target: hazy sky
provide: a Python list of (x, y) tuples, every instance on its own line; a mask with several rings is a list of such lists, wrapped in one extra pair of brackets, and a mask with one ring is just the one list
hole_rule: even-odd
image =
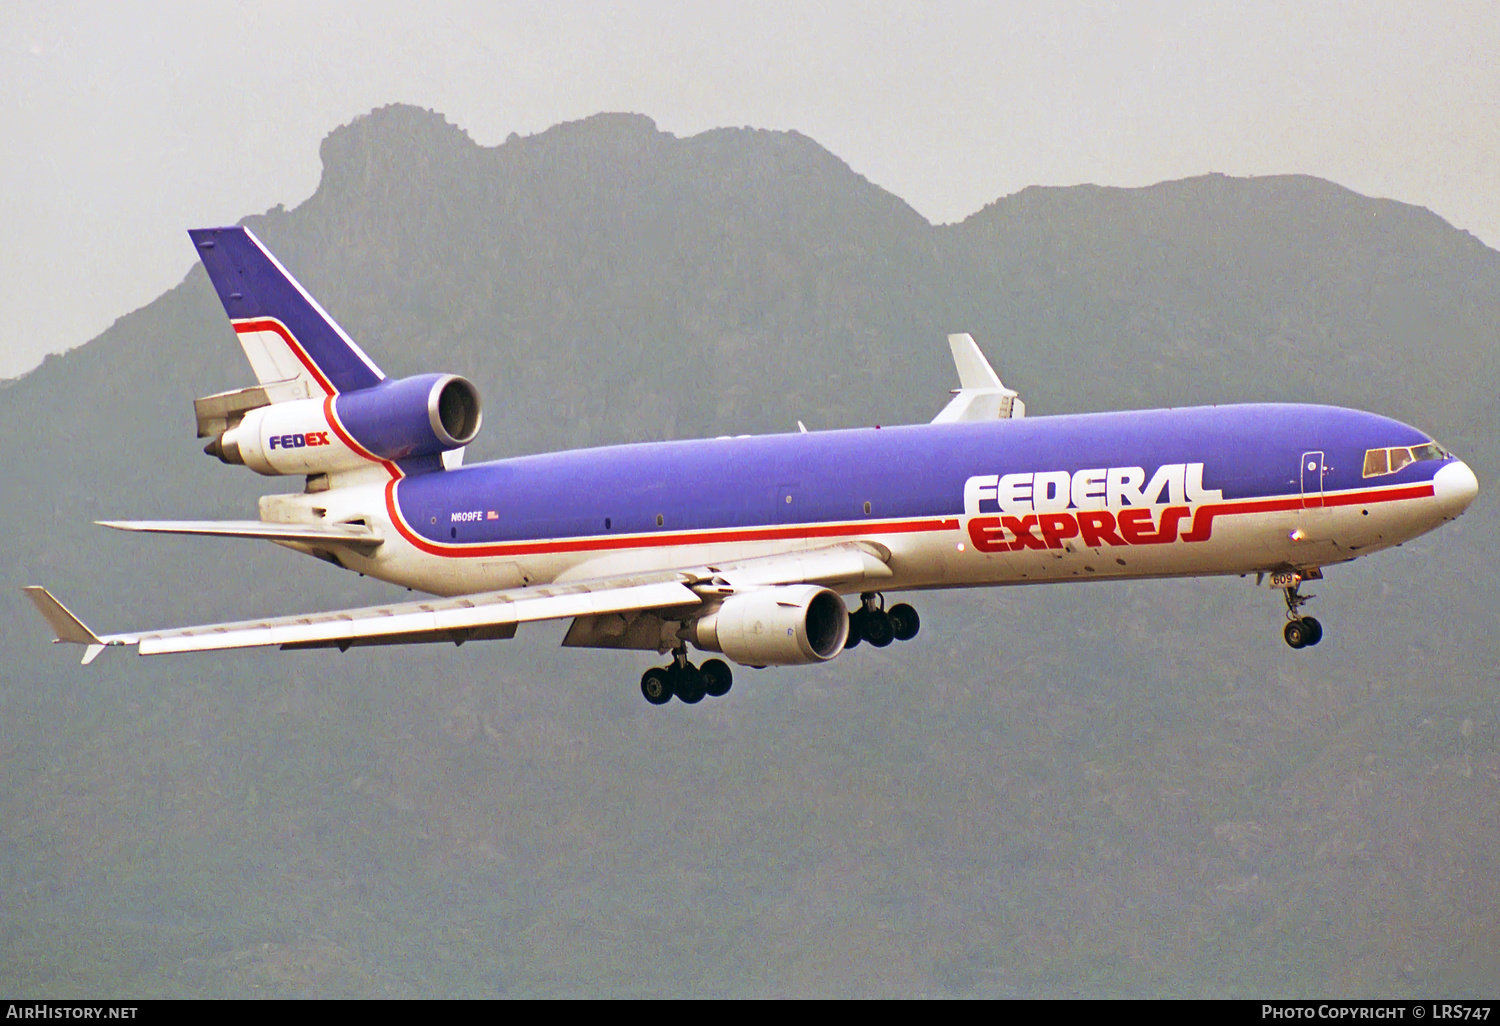
[(1323, 176), (1362, 192), (1426, 206), (1495, 247), (1500, 242), (1500, 5), (1492, 0), (1232, 3), (918, 2), (471, 3), (53, 3), (0, 6), (0, 378), (24, 372), (47, 352), (75, 347), (180, 280), (195, 259), (184, 230), (304, 201), (319, 178), (318, 143), (334, 126), (395, 100), (437, 109), (485, 146), (604, 110), (641, 112), (680, 136), (727, 124), (799, 130), (935, 221), (953, 221), (1030, 184), (1140, 185), (1212, 171), (1241, 175), (1299, 172)]

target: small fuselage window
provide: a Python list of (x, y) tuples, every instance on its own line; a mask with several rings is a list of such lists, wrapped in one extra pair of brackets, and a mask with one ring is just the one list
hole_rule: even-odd
[(1429, 442), (1411, 447), (1399, 447), (1367, 450), (1364, 463), (1363, 476), (1367, 478), (1395, 473), (1412, 462), (1428, 460), (1443, 460), (1449, 458), (1445, 450), (1434, 442)]

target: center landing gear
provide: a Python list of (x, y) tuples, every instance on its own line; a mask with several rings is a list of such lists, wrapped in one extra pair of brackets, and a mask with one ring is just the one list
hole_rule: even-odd
[(700, 669), (687, 660), (687, 650), (685, 644), (673, 653), (674, 660), (669, 666), (649, 669), (642, 676), (641, 685), (642, 695), (653, 705), (667, 704), (674, 695), (686, 704), (696, 704), (706, 697), (722, 697), (728, 693), (732, 684), (732, 673), (727, 663), (719, 659), (708, 659)]
[(1301, 581), (1297, 581), (1282, 588), (1287, 606), (1287, 622), (1283, 630), (1284, 639), (1291, 648), (1296, 649), (1317, 645), (1323, 637), (1323, 628), (1316, 618), (1300, 615), (1300, 607), (1314, 596), (1302, 596), (1299, 590)]
[(876, 647), (885, 647), (894, 640), (907, 641), (915, 637), (920, 629), (920, 619), (914, 607), (904, 603), (897, 604), (889, 610), (885, 610), (883, 596), (878, 593), (863, 593), (860, 608), (850, 614), (848, 635), (845, 645), (846, 650), (856, 647), (863, 640)]

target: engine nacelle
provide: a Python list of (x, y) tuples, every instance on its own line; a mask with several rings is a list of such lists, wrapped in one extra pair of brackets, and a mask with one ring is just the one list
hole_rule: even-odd
[(800, 665), (831, 660), (842, 651), (849, 632), (849, 615), (842, 598), (829, 589), (814, 585), (793, 585), (754, 591), (729, 596), (717, 610), (692, 623), (690, 638), (699, 648), (722, 653), (737, 663), (753, 666), (778, 665)]
[(211, 441), (205, 451), (227, 463), (241, 464), (267, 476), (339, 472), (369, 465), (370, 459), (391, 460), (434, 455), (470, 444), (483, 422), (479, 391), (467, 379), (447, 373), (415, 376), (337, 395), (332, 399), (303, 399), (276, 403), (248, 411), (238, 423)]

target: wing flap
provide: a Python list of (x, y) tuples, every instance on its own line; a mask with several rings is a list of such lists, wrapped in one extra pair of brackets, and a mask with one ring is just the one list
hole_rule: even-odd
[(483, 627), (434, 632), (383, 635), (374, 637), (351, 639), (335, 639), (284, 643), (279, 646), (282, 650), (298, 650), (324, 648), (337, 648), (344, 651), (352, 647), (433, 643), (451, 643), (458, 647), (468, 641), (497, 640), (508, 640), (516, 635), (517, 625), (512, 623)]

